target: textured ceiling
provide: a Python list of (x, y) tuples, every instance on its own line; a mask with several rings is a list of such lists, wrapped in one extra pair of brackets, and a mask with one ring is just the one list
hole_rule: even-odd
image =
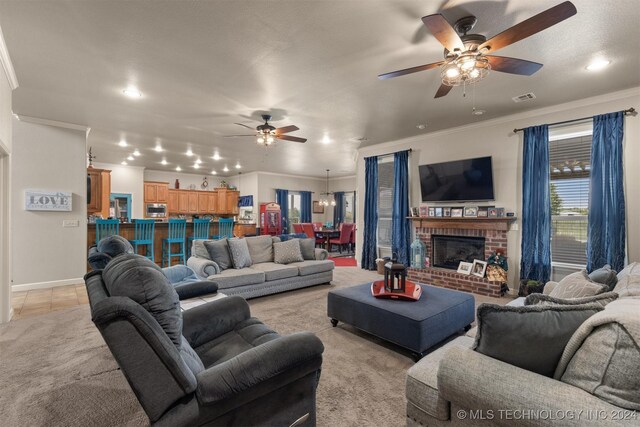
[[(377, 74), (442, 60), (443, 47), (425, 30), (419, 18), (439, 11), (451, 22), (473, 13), (479, 20), (473, 31), (489, 37), (560, 2), (560, 0), (514, 1), (377, 1), (373, 0), (305, 1), (0, 1), (0, 22), (20, 85), (14, 93), (13, 109), (16, 114), (92, 127), (88, 142), (100, 162), (120, 163), (136, 147), (142, 154), (129, 164), (170, 171), (179, 164), (184, 172), (202, 173), (228, 165), (232, 175), (239, 160), (245, 172), (257, 170), (323, 177), (328, 167), (332, 177), (355, 173), (354, 153), (357, 148), (619, 90), (640, 86), (640, 3), (636, 0), (574, 0), (578, 14), (562, 23), (499, 51), (499, 55), (517, 57), (545, 64), (532, 78), (493, 72), (463, 97), (462, 88), (454, 88), (446, 98), (432, 99), (439, 84), (438, 69), (384, 81), (377, 80)], [(258, 148), (251, 138), (222, 138), (226, 135), (248, 133), (234, 122), (255, 126), (262, 112), (271, 112), (276, 126), (295, 124), (301, 129), (291, 135), (309, 138), (306, 144), (283, 141), (268, 150)], [(604, 72), (595, 73), (584, 70), (592, 59), (602, 56), (613, 62)], [(121, 94), (128, 84), (138, 85), (144, 97), (132, 101)], [(515, 105), (511, 97), (534, 91), (537, 99)], [(193, 169), (194, 158), (185, 156), (188, 145), (203, 162), (201, 171)], [(472, 107), (488, 111), (482, 116), (471, 115)], [(165, 150), (162, 154), (152, 150), (158, 141)], [(210, 159), (216, 149), (224, 159), (218, 161)], [(119, 139), (126, 138), (129, 148), (118, 147)], [(158, 162), (164, 157), (170, 163), (165, 167)]]

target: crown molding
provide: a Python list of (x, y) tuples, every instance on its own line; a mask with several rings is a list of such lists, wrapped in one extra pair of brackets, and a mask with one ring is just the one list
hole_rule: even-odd
[(11, 90), (17, 89), (19, 85), (12, 62), (4, 38), (1, 28), (0, 29), (0, 61)]
[(37, 124), (45, 125), (63, 128), (81, 131), (85, 132), (86, 135), (88, 135), (91, 129), (91, 128), (87, 126), (69, 123), (58, 121), (46, 119), (39, 118), (23, 115), (16, 114), (15, 116), (21, 121)]

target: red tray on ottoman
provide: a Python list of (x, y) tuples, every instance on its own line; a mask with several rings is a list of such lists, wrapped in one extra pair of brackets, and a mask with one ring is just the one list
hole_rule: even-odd
[(374, 297), (379, 298), (397, 299), (411, 301), (415, 301), (419, 300), (422, 293), (422, 288), (414, 283), (406, 280), (405, 290), (402, 292), (397, 292), (388, 291), (385, 289), (383, 280), (373, 281), (371, 285), (371, 292)]

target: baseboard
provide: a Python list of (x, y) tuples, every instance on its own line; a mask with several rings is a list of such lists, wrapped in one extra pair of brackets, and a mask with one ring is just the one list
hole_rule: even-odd
[(75, 284), (83, 284), (84, 282), (83, 278), (76, 278), (74, 279), (68, 279), (53, 281), (31, 283), (15, 285), (11, 285), (12, 292), (25, 291), (40, 289), (44, 289), (70, 285)]

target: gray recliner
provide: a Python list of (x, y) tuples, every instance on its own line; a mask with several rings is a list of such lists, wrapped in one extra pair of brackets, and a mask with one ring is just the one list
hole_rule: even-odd
[(130, 254), (115, 257), (104, 269), (88, 273), (85, 277), (93, 320), (153, 425), (180, 426), (209, 425), (315, 426), (316, 396), (324, 347), (316, 336), (307, 332), (281, 336), (252, 316), (247, 302), (242, 297), (227, 297), (181, 312), (177, 294), (159, 267), (145, 257)]

